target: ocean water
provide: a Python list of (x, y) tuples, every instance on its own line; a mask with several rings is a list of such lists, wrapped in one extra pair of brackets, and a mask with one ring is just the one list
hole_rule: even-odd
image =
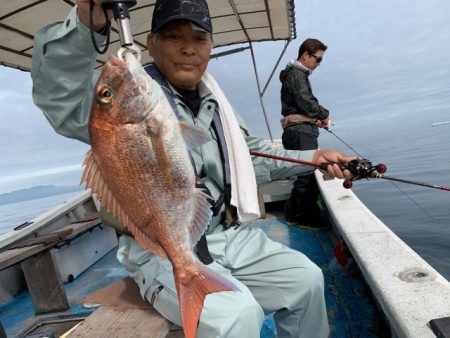
[[(352, 147), (363, 157), (371, 160), (373, 164), (384, 163), (388, 169), (386, 175), (438, 185), (450, 186), (450, 124), (434, 125), (435, 123), (450, 120), (450, 104), (444, 103), (431, 109), (418, 105), (414, 110), (401, 107), (394, 113), (388, 110), (378, 114), (366, 112), (366, 119), (346, 121), (339, 120), (333, 128), (333, 132)], [(354, 181), (352, 189), (365, 205), (395, 233), (446, 278), (450, 280), (450, 205), (450, 192), (413, 185), (374, 179)], [(9, 204), (0, 205), (0, 234), (5, 232), (60, 204), (74, 196), (76, 192)], [(329, 148), (340, 150), (348, 154), (352, 154), (351, 150), (333, 135), (322, 130), (319, 140), (321, 149)], [(411, 101), (405, 100), (404, 104), (409, 105)]]
[(29, 200), (15, 203), (0, 205), (0, 235), (11, 230), (17, 226), (23, 223), (31, 220), (35, 217), (69, 200), (81, 192), (72, 192), (68, 193), (60, 194), (42, 198)]
[[(387, 165), (386, 175), (438, 185), (450, 186), (450, 124), (433, 126), (434, 122), (449, 120), (450, 116), (446, 111), (431, 113), (417, 111), (415, 115), (408, 111), (408, 119), (400, 113), (395, 116), (380, 116), (369, 124), (347, 124), (337, 125), (332, 129), (334, 133), (374, 164), (383, 163)], [(352, 189), (365, 205), (395, 233), (446, 278), (450, 280), (450, 208), (450, 192), (390, 181), (373, 179), (354, 181)], [(66, 201), (79, 192), (75, 192), (16, 203), (0, 205), (0, 234), (5, 232)], [(342, 142), (326, 131), (322, 131), (320, 137), (320, 147), (338, 149), (348, 154), (352, 153)], [(404, 127), (398, 128), (398, 121), (403, 121)]]

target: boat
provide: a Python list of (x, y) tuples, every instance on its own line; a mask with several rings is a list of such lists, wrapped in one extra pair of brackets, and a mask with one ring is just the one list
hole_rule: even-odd
[[(98, 311), (115, 311), (117, 303), (110, 304), (112, 298), (120, 303), (118, 294), (124, 290), (134, 297), (133, 303), (117, 316), (126, 317), (128, 321), (135, 316), (136, 306), (143, 302), (133, 281), (127, 279), (127, 273), (116, 260), (117, 235), (113, 229), (101, 223), (96, 212), (97, 203), (90, 193), (86, 191), (30, 221), (27, 225), (13, 232), (7, 233), (0, 237), (0, 246), (4, 249), (12, 246), (16, 249), (0, 251), (0, 278), (3, 290), (11, 290), (10, 299), (0, 306), (1, 320), (9, 337), (32, 337), (37, 334), (60, 336), (80, 323), (86, 323)], [(291, 182), (287, 180), (275, 187), (264, 186), (272, 191), (268, 194), (262, 190), (262, 197), (271, 201), (265, 202), (264, 217), (256, 221), (273, 239), (302, 251), (323, 268), (327, 289), (326, 293), (329, 310), (329, 318), (333, 337), (349, 337), (353, 336), (376, 337), (383, 336), (389, 331), (384, 317), (376, 305), (370, 290), (360, 275), (360, 271), (352, 261), (350, 255), (340, 257), (348, 261), (339, 263), (333, 252), (339, 241), (334, 231), (311, 231), (286, 225), (282, 213), (282, 202), (290, 193)], [(161, 317), (141, 304), (139, 310), (144, 312), (146, 318), (155, 317), (166, 326), (153, 337), (162, 337), (170, 333), (170, 337), (183, 337), (181, 329), (171, 325)], [(116, 327), (100, 328), (96, 333), (90, 325), (90, 335), (83, 331), (75, 336), (90, 337), (106, 337), (121, 328)], [(272, 318), (268, 315), (261, 332), (261, 338), (276, 337)], [(51, 234), (60, 233), (70, 228), (74, 229), (70, 234), (53, 242), (34, 244), (38, 240), (47, 239)], [(60, 274), (60, 279), (48, 277), (52, 274), (50, 265), (55, 265), (56, 275)], [(127, 333), (116, 337), (136, 336), (126, 324)], [(149, 320), (147, 324), (152, 326), (156, 319)], [(39, 273), (45, 275), (39, 280)], [(39, 287), (46, 283), (47, 287)], [(13, 258), (21, 263), (16, 263)]]
[[(162, 337), (182, 337), (182, 331), (169, 323), (136, 295), (136, 288), (115, 258), (118, 234), (98, 218), (99, 205), (88, 190), (65, 202), (0, 237), (0, 320), (8, 337), (54, 336), (111, 337), (143, 336)], [(286, 225), (281, 212), (283, 201), (289, 196), (292, 183), (290, 179), (262, 184), (259, 188), (263, 217), (257, 221), (270, 237), (304, 253), (322, 268), (325, 277), (327, 305), (332, 337), (435, 337), (429, 321), (450, 316), (450, 283), (392, 232), (348, 189), (344, 189), (341, 180), (325, 180), (318, 170), (316, 175), (324, 205), (324, 214), (332, 226), (327, 231), (312, 231)], [(239, 1), (231, 0), (227, 2), (209, 1), (215, 29), (214, 42), (217, 48), (231, 48), (213, 55), (218, 58), (250, 48), (262, 109), (265, 117), (263, 95), (287, 46), (296, 36), (294, 1), (265, 0)], [(8, 2), (0, 4), (0, 64), (26, 71), (30, 70), (33, 36), (39, 28), (58, 19), (63, 20), (73, 4), (69, 1), (24, 1)], [(255, 64), (253, 45), (257, 41), (285, 40), (285, 45), (266, 84), (261, 85)], [(145, 0), (130, 10), (132, 28), (138, 47), (145, 50), (145, 38), (150, 26), (148, 20), (154, 2)], [(261, 332), (261, 338), (276, 337), (273, 319), (268, 315)], [(101, 67), (109, 55), (118, 49), (119, 39), (114, 28), (109, 54), (98, 58), (96, 66)], [(121, 303), (123, 294), (134, 296), (129, 302)], [(270, 143), (274, 143), (269, 125)]]

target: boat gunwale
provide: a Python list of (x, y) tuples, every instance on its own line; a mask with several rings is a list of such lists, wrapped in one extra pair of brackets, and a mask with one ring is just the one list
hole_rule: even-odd
[(67, 201), (56, 206), (30, 220), (31, 224), (19, 230), (12, 230), (0, 235), (0, 251), (4, 250), (8, 246), (33, 234), (43, 229), (48, 227), (50, 223), (54, 222), (63, 217), (67, 217), (67, 215), (78, 207), (92, 200), (90, 190), (85, 190), (83, 191)]
[(341, 235), (360, 269), (375, 298), (386, 317), (395, 335), (399, 337), (435, 337), (428, 324), (431, 319), (450, 316), (450, 282), (445, 278), (403, 241), (367, 208), (351, 190), (343, 188), (342, 184), (343, 180), (338, 179), (330, 180), (324, 180), (320, 171), (316, 170), (315, 175), (320, 189), (330, 215), (336, 227), (336, 231)]

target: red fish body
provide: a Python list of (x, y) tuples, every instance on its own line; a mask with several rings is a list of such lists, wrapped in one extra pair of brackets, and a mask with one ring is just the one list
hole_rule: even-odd
[(186, 338), (194, 338), (206, 294), (221, 291), (238, 290), (232, 283), (202, 264), (193, 253), (192, 249), (204, 232), (210, 218), (210, 205), (205, 194), (195, 188), (195, 174), (189, 157), (188, 148), (196, 147), (208, 141), (207, 135), (199, 129), (179, 121), (158, 84), (151, 79), (133, 55), (128, 53), (124, 61), (112, 56), (105, 65), (95, 87), (89, 124), (91, 149), (86, 158), (83, 179), (104, 207), (122, 222), (140, 244), (154, 254), (170, 260), (173, 268)]

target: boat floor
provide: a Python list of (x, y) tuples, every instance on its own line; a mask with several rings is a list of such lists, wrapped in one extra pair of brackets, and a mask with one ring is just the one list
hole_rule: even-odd
[[(330, 230), (313, 231), (286, 225), (283, 216), (279, 213), (268, 210), (267, 218), (260, 220), (261, 226), (271, 238), (288, 246), (304, 253), (321, 268), (324, 274), (326, 289), (326, 299), (331, 332), (330, 337), (389, 337), (389, 332), (382, 316), (375, 305), (368, 288), (363, 281), (359, 271), (355, 265), (345, 268), (339, 265), (333, 255), (333, 250), (336, 240), (334, 233)], [(85, 308), (82, 303), (82, 299), (93, 292), (127, 276), (126, 272), (117, 261), (114, 249), (83, 273), (74, 281), (64, 285), (71, 308), (67, 311), (43, 315), (35, 315), (28, 291), (21, 292), (7, 303), (0, 306), (0, 318), (9, 338), (16, 337), (27, 332), (49, 331), (49, 326), (44, 325), (46, 321), (56, 320), (63, 331), (55, 332), (57, 336), (94, 311), (96, 308)], [(261, 338), (269, 338), (276, 337), (272, 316), (268, 315), (261, 332)]]

